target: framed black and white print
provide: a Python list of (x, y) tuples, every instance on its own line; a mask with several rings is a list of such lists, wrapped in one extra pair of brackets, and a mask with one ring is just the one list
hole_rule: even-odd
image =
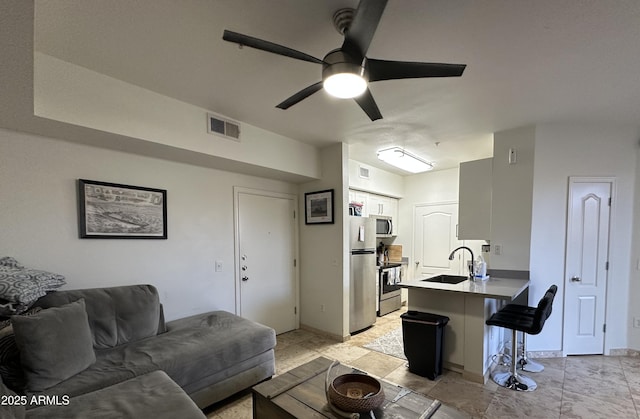
[(334, 209), (333, 205), (334, 189), (319, 191), (317, 192), (305, 193), (305, 224), (334, 224)]
[(80, 238), (154, 239), (167, 239), (167, 215), (166, 190), (102, 182), (83, 179), (78, 179), (79, 223)]

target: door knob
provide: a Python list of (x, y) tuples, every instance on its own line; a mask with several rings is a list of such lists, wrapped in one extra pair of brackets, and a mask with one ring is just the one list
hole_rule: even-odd
[(573, 276), (571, 279), (572, 282), (579, 282), (581, 281), (580, 277), (576, 276)]
[(242, 279), (242, 281), (247, 281), (250, 279), (246, 276), (243, 276)]

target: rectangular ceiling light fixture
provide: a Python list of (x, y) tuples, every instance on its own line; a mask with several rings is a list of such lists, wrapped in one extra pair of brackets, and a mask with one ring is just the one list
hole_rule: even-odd
[(433, 169), (433, 164), (430, 163), (421, 158), (410, 153), (400, 147), (392, 147), (387, 149), (379, 150), (377, 154), (378, 159), (401, 169), (413, 173), (421, 173)]

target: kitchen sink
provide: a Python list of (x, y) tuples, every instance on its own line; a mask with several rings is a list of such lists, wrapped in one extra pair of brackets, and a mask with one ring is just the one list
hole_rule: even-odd
[(433, 277), (421, 280), (427, 282), (443, 283), (452, 284), (457, 284), (462, 282), (468, 279), (469, 278), (465, 276), (445, 275), (440, 275)]

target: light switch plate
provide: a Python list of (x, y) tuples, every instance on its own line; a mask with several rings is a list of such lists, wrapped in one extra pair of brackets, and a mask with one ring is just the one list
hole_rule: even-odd
[(215, 271), (218, 272), (222, 272), (223, 268), (223, 264), (222, 261), (215, 260)]

